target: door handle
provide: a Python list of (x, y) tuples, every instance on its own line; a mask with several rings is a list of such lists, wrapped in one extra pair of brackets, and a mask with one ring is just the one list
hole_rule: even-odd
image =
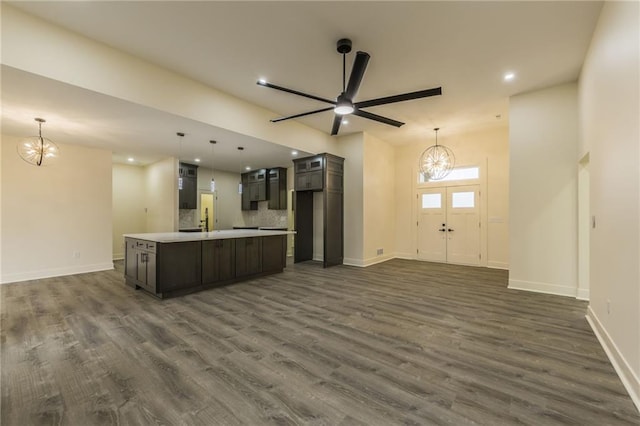
[(442, 228), (444, 229), (439, 229), (440, 232), (446, 232), (446, 229)]
[(454, 230), (450, 228), (446, 229), (449, 231), (447, 232), (453, 232)]

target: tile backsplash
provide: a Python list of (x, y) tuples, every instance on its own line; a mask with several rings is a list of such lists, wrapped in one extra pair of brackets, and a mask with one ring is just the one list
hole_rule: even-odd
[(198, 210), (194, 209), (179, 209), (179, 229), (199, 227), (199, 223)]
[(259, 226), (282, 227), (288, 227), (287, 214), (287, 210), (272, 210), (268, 209), (268, 201), (258, 202), (258, 210), (248, 211), (242, 211), (242, 216), (244, 223), (234, 223), (234, 226)]

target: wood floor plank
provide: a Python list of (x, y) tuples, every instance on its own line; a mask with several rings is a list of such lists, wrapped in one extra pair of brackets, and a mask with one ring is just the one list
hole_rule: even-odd
[(125, 286), (120, 262), (115, 270), (0, 286), (0, 333), (1, 425), (9, 425), (250, 425), (476, 425), (639, 425), (640, 417), (585, 319), (587, 303), (564, 297), (508, 290), (506, 271), (402, 260), (393, 260), (366, 268), (340, 266), (324, 269), (315, 261), (292, 265), (279, 274), (162, 301)]

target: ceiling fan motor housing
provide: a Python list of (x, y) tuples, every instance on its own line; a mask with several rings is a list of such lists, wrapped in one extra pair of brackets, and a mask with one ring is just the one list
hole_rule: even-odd
[(337, 51), (341, 54), (346, 54), (352, 51), (352, 43), (350, 39), (344, 38), (340, 39), (337, 43)]

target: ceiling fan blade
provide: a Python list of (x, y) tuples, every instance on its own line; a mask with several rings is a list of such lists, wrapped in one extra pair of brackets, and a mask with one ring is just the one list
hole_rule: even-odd
[(368, 63), (370, 57), (369, 53), (358, 51), (356, 55), (351, 73), (347, 87), (345, 93), (346, 98), (352, 101), (356, 95), (358, 91)]
[(433, 96), (441, 95), (442, 93), (441, 86), (436, 88), (428, 89), (414, 92), (391, 96), (380, 98), (354, 103), (355, 108), (362, 108), (393, 103), (406, 101), (416, 99)]
[(328, 103), (335, 105), (336, 101), (323, 98), (314, 95), (308, 94), (291, 89), (280, 86), (266, 82), (258, 81), (257, 84), (266, 87), (282, 91), (315, 100)]
[(269, 120), (272, 122), (278, 122), (295, 118), (297, 118), (313, 114), (327, 111), (332, 110), (335, 108), (332, 106), (333, 107), (329, 107), (317, 110), (302, 113), (293, 115)]
[(360, 110), (356, 109), (352, 114), (358, 116), (379, 122), (396, 127), (400, 127), (405, 124), (405, 123), (391, 119), (375, 114)]
[(337, 135), (338, 132), (341, 124), (342, 118), (342, 116), (337, 114), (335, 114), (331, 133), (332, 136)]

